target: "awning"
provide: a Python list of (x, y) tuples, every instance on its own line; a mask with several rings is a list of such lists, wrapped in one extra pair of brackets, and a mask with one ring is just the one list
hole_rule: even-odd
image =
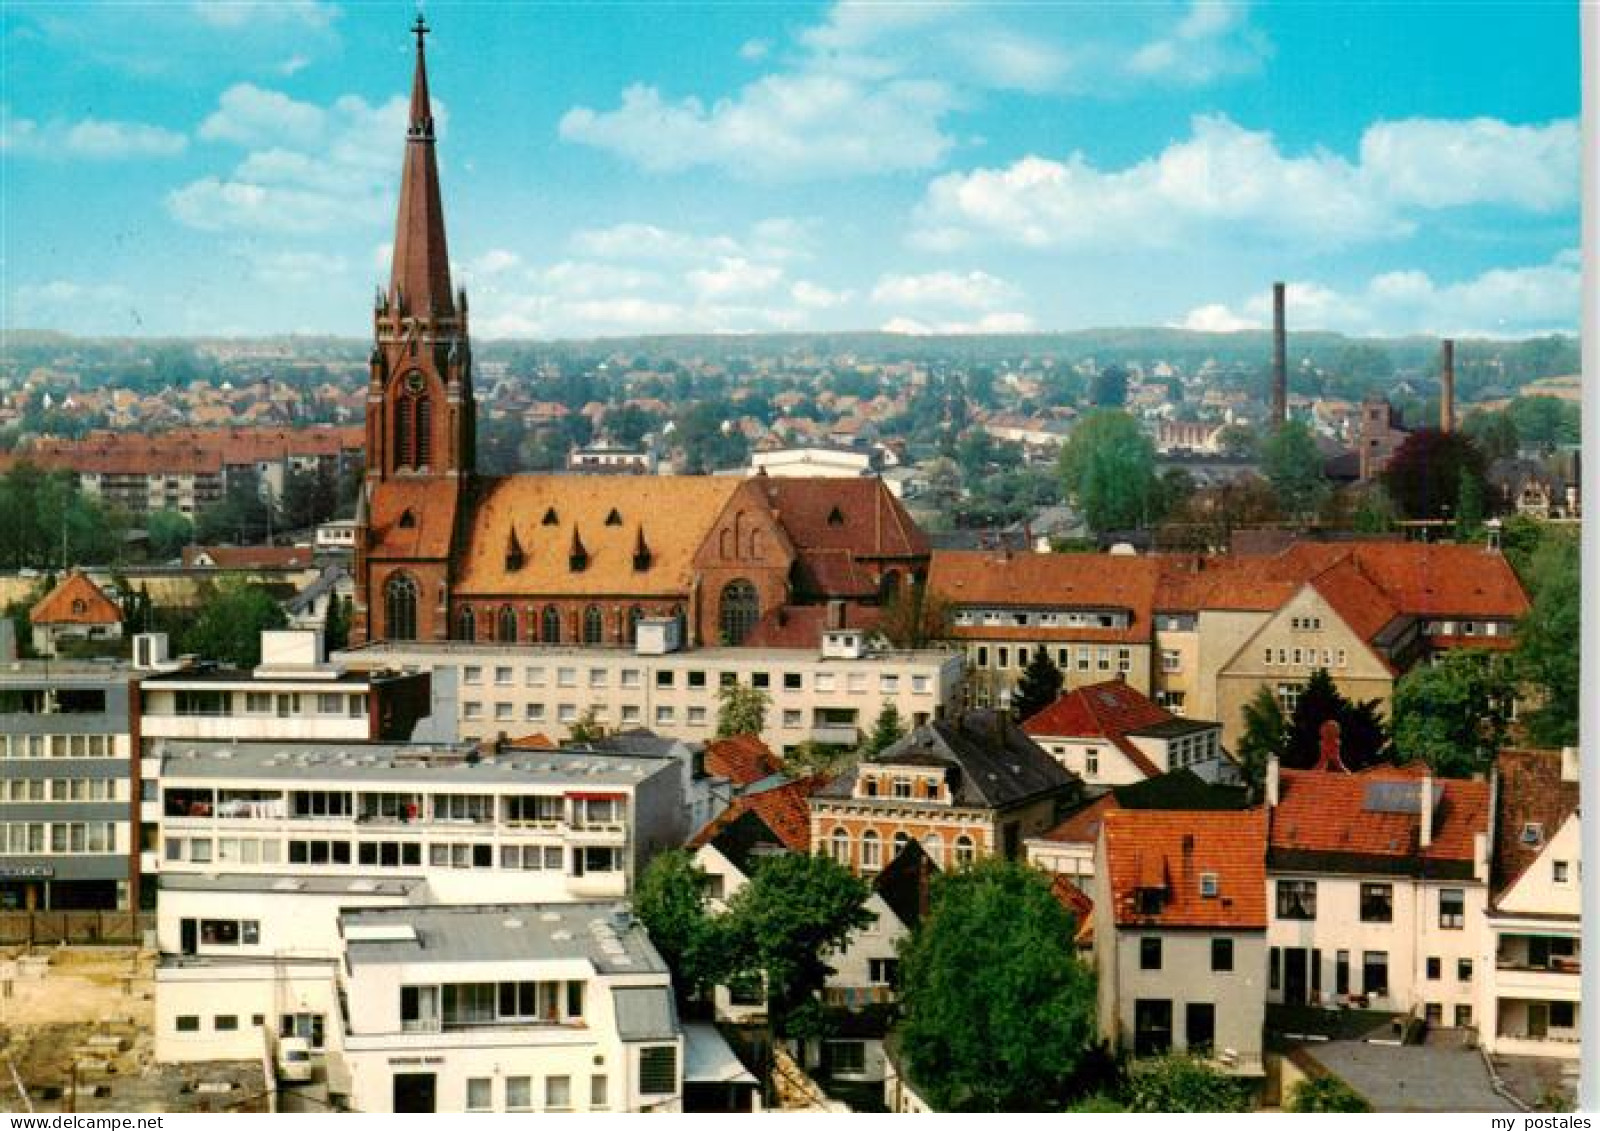
[(755, 1086), (758, 1082), (739, 1060), (727, 1042), (714, 1025), (708, 1022), (689, 1022), (684, 1025), (685, 1051), (684, 1084), (724, 1084), (735, 1083)]

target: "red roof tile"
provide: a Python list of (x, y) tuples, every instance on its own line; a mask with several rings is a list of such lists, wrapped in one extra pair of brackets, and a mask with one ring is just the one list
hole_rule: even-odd
[[(765, 613), (741, 646), (749, 648), (794, 648), (815, 649), (820, 647), (827, 618), (827, 607), (823, 605), (785, 605)], [(845, 627), (872, 632), (882, 622), (881, 608), (847, 603), (845, 607)]]
[(759, 477), (768, 502), (796, 546), (809, 550), (846, 550), (858, 557), (925, 557), (929, 552), (928, 541), (901, 504), (877, 476), (854, 479)]
[(1108, 681), (1079, 688), (1067, 693), (1024, 722), (1023, 730), (1032, 737), (1104, 738), (1112, 742), (1148, 777), (1164, 772), (1125, 736), (1132, 731), (1171, 720), (1174, 716), (1123, 681)]
[(707, 773), (728, 779), (739, 787), (749, 785), (781, 772), (781, 768), (769, 747), (758, 736), (746, 734), (717, 739), (707, 744), (705, 750), (705, 768)]
[(804, 853), (810, 850), (810, 813), (807, 798), (829, 780), (827, 775), (812, 775), (759, 793), (746, 795), (737, 799), (720, 815), (711, 821), (690, 840), (689, 847), (694, 848), (710, 842), (724, 828), (748, 811), (756, 814), (791, 852)]
[(449, 557), (459, 499), (458, 483), (448, 480), (421, 480), (391, 479), (377, 484), (371, 492), (369, 523), (369, 557), (374, 558), (408, 558), (441, 559)]
[(1420, 793), (1423, 770), (1390, 768), (1359, 774), (1347, 774), (1285, 769), (1280, 772), (1280, 801), (1271, 814), (1270, 847), (1275, 851), (1310, 852), (1348, 856), (1385, 857), (1422, 862), (1449, 862), (1470, 865), (1474, 859), (1474, 834), (1487, 831), (1489, 790), (1486, 782), (1435, 778), (1433, 785), (1440, 797), (1434, 812), (1432, 842), (1426, 849), (1420, 847), (1420, 818), (1414, 807), (1412, 812), (1377, 811), (1371, 787), (1387, 781), (1401, 787), (1414, 784)]
[[(1081, 638), (1087, 631), (1108, 640), (1148, 640), (1151, 629), (1150, 621), (1160, 571), (1158, 559), (1143, 557), (1117, 557), (1096, 554), (998, 553), (983, 551), (939, 551), (932, 556), (928, 587), (956, 606), (1053, 606), (1128, 610), (1131, 614), (1127, 629), (1072, 629), (1063, 638)], [(956, 626), (955, 636), (986, 637), (998, 630), (979, 626)], [(1026, 638), (1035, 639), (1053, 630), (1025, 629)]]
[[(1265, 869), (1266, 821), (1261, 809), (1239, 811), (1113, 810), (1106, 812), (1103, 829), (1114, 920), (1118, 926), (1208, 927), (1263, 930), (1266, 925)], [(1163, 893), (1158, 913), (1141, 914), (1136, 896), (1140, 887), (1156, 887)], [(1216, 876), (1216, 895), (1202, 895), (1201, 876)]]
[(121, 611), (92, 580), (78, 570), (74, 570), (30, 610), (29, 619), (32, 624), (73, 624), (86, 625), (115, 624), (121, 622)]
[[(1495, 831), (1493, 878), (1496, 899), (1516, 883), (1563, 824), (1579, 809), (1580, 783), (1562, 779), (1562, 752), (1550, 750), (1507, 750), (1500, 753), (1496, 760), (1499, 784)], [(1523, 841), (1523, 829), (1530, 823), (1541, 825), (1541, 838), (1536, 842)]]

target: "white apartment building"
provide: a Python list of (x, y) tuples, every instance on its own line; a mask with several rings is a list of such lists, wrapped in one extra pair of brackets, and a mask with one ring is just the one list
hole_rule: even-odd
[(674, 1006), (669, 972), (641, 927), (609, 903), (351, 909), (340, 916), (338, 927), (344, 945), (339, 987), (348, 1012), (341, 1013), (343, 1061), (352, 1109), (363, 1112), (470, 1112), (681, 1111), (684, 1040)]
[(771, 697), (762, 738), (773, 751), (787, 752), (808, 741), (854, 747), (871, 727), (885, 705), (893, 703), (907, 728), (941, 716), (958, 695), (963, 671), (961, 655), (939, 650), (901, 651), (717, 648), (652, 655), (587, 647), (537, 647), (454, 643), (382, 643), (342, 652), (335, 659), (351, 668), (390, 668), (432, 672), (442, 698), (453, 680), (457, 697), (457, 726), (462, 739), (541, 733), (559, 742), (570, 736), (571, 726), (589, 713), (608, 730), (646, 728), (661, 735), (702, 742), (715, 737), (720, 688), (733, 684), (759, 689)]
[(1570, 748), (1562, 751), (1505, 751), (1496, 759), (1495, 776), (1497, 806), (1493, 890), (1487, 912), (1479, 1031), (1482, 1047), (1494, 1053), (1576, 1059), (1580, 1055), (1582, 938), (1581, 847), (1577, 750)]

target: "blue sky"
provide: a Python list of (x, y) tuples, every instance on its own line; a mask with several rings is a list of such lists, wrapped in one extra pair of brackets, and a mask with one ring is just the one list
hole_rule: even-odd
[[(1227, 4), (1204, 2), (975, 4), (522, 4), (432, 2), (429, 59), (452, 253), (480, 338), (790, 329), (1014, 330), (1157, 324), (1223, 329), (1265, 324), (1272, 279), (1290, 280), (1291, 325), (1367, 333), (1521, 334), (1577, 327), (1579, 296), (1579, 55), (1576, 4)], [(369, 333), (371, 288), (384, 277), (401, 153), (414, 4), (403, 2), (10, 3), (0, 9), (0, 325), (100, 334)]]

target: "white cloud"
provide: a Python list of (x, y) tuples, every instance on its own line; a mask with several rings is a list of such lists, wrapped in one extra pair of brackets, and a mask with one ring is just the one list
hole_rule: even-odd
[[(342, 96), (324, 108), (249, 84), (237, 84), (222, 94), (217, 110), (202, 123), (199, 135), (208, 140), (252, 149), (227, 174), (208, 174), (168, 194), (168, 210), (182, 223), (201, 230), (278, 231), (308, 235), (348, 225), (373, 225), (390, 219), (408, 108), (407, 99), (397, 96), (376, 106), (355, 95)], [(444, 108), (436, 102), (433, 111), (438, 122), (448, 118)]]
[(294, 53), (277, 66), (277, 72), (284, 76), (292, 76), (311, 64), (311, 59), (304, 54)]
[(739, 250), (738, 242), (726, 237), (704, 237), (640, 222), (626, 222), (604, 228), (579, 230), (571, 237), (570, 244), (579, 253), (605, 259), (674, 260), (697, 257), (708, 253), (733, 254)]
[(139, 314), (133, 306), (130, 292), (120, 284), (78, 281), (58, 278), (42, 282), (17, 285), (9, 290), (0, 314), (6, 327), (59, 328), (78, 333), (121, 333), (138, 332), (142, 328)]
[(897, 316), (888, 320), (880, 328), (885, 332), (913, 335), (952, 334), (989, 334), (1025, 332), (1033, 328), (1033, 321), (1028, 315), (1018, 312), (995, 312), (984, 316), (974, 321), (951, 321), (930, 323), (906, 316)]
[(763, 39), (752, 39), (742, 44), (739, 49), (739, 58), (752, 62), (764, 60), (770, 52), (772, 46), (770, 41)]
[(471, 261), (466, 267), (467, 272), (474, 276), (489, 276), (501, 274), (519, 265), (522, 259), (517, 254), (502, 248), (491, 248)]
[[(1360, 164), (1319, 148), (1300, 155), (1285, 153), (1270, 133), (1246, 129), (1221, 115), (1193, 118), (1191, 136), (1123, 170), (1102, 170), (1078, 152), (1060, 161), (1029, 155), (1004, 168), (987, 168), (936, 177), (916, 212), (912, 243), (933, 250), (952, 250), (982, 238), (1037, 248), (1129, 247), (1176, 248), (1207, 240), (1294, 241), (1304, 246), (1328, 247), (1411, 234), (1418, 209), (1473, 204), (1542, 208), (1576, 190), (1576, 125), (1565, 122), (1541, 129), (1521, 129), (1493, 121), (1377, 123), (1366, 132)], [(1449, 185), (1429, 187), (1420, 172), (1432, 159)], [(1449, 176), (1480, 160), (1501, 176)]]
[(979, 311), (992, 310), (1017, 296), (1016, 287), (979, 269), (962, 274), (946, 270), (917, 275), (891, 274), (881, 277), (871, 293), (872, 302), (884, 306)]
[(1395, 202), (1434, 209), (1490, 201), (1538, 211), (1547, 211), (1572, 205), (1577, 200), (1580, 181), (1580, 129), (1576, 119), (1557, 120), (1545, 125), (1517, 126), (1490, 117), (1465, 120), (1411, 119), (1377, 123), (1365, 132), (1361, 142), (1361, 164), (1376, 189)]
[(215, 28), (229, 30), (244, 30), (273, 24), (317, 30), (328, 28), (338, 15), (338, 9), (332, 5), (311, 0), (194, 0), (189, 9), (201, 23)]
[(42, 123), (30, 119), (13, 117), (6, 108), (0, 110), (0, 151), (25, 155), (64, 159), (116, 160), (131, 158), (154, 158), (178, 156), (186, 150), (189, 141), (184, 134), (149, 124), (89, 117), (73, 122), (57, 119)]
[(1256, 71), (1270, 51), (1264, 39), (1247, 26), (1248, 5), (1234, 0), (1193, 0), (1187, 14), (1170, 32), (1144, 43), (1129, 58), (1127, 66), (1132, 74), (1187, 85), (1208, 83), (1223, 77)]
[[(1343, 290), (1314, 282), (1292, 282), (1287, 286), (1286, 305), (1290, 328), (1339, 330), (1351, 334), (1434, 334), (1464, 336), (1507, 337), (1575, 330), (1578, 324), (1582, 257), (1571, 249), (1540, 265), (1492, 269), (1458, 282), (1440, 282), (1421, 270), (1398, 270), (1377, 275), (1356, 289)], [(1214, 302), (1192, 309), (1181, 323), (1185, 328), (1204, 330), (1262, 329), (1271, 323), (1270, 295), (1256, 294), (1233, 307)]]
[(835, 290), (804, 280), (798, 280), (790, 287), (790, 296), (800, 307), (811, 310), (826, 310), (842, 306), (853, 298), (854, 292), (847, 289)]
[(756, 264), (744, 258), (723, 258), (713, 267), (692, 270), (686, 273), (685, 279), (696, 294), (705, 299), (723, 299), (766, 292), (772, 289), (782, 278), (782, 269), (770, 265)]
[(283, 249), (279, 250), (245, 252), (246, 258), (250, 260), (254, 278), (268, 284), (284, 286), (324, 283), (331, 277), (343, 275), (350, 267), (343, 257), (315, 251)]

